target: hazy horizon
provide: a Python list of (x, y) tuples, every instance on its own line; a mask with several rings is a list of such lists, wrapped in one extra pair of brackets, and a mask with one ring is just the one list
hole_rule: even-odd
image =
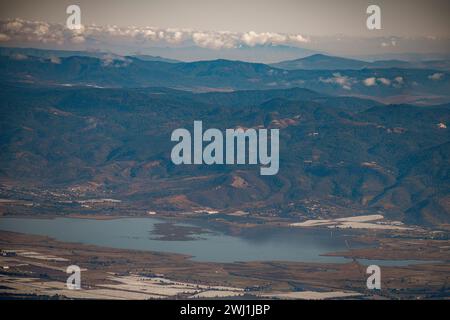
[[(175, 0), (165, 1), (146, 1), (136, 0), (125, 3), (117, 1), (78, 1), (81, 11), (82, 30), (70, 30), (64, 25), (68, 15), (65, 10), (71, 1), (44, 0), (38, 4), (27, 0), (20, 0), (10, 3), (2, 3), (0, 13), (0, 45), (65, 50), (97, 50), (124, 54), (137, 53), (157, 55), (188, 61), (201, 59), (224, 58), (250, 61), (271, 62), (303, 57), (317, 52), (347, 57), (388, 58), (405, 58), (404, 54), (419, 54), (422, 59), (433, 59), (439, 55), (448, 55), (450, 51), (450, 31), (448, 27), (450, 3), (442, 0), (422, 1), (378, 1), (381, 11), (381, 30), (368, 30), (366, 26), (367, 7), (372, 2), (359, 0), (333, 1), (325, 0), (312, 2), (302, 1), (247, 1), (242, 3), (234, 1), (208, 1), (200, 0), (187, 2)], [(261, 47), (266, 47), (264, 54), (252, 52)]]

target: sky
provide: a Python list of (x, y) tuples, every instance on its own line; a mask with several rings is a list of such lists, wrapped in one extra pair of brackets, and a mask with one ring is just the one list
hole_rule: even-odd
[(165, 28), (191, 28), (203, 30), (225, 30), (243, 32), (252, 30), (258, 32), (300, 33), (314, 35), (322, 35), (344, 34), (348, 36), (370, 36), (374, 33), (365, 28), (366, 9), (369, 4), (378, 4), (382, 11), (383, 29), (373, 35), (399, 36), (450, 36), (449, 20), (450, 16), (450, 0), (379, 0), (375, 1), (355, 0), (316, 0), (312, 1), (296, 0), (131, 0), (83, 0), (79, 1), (53, 0), (42, 0), (36, 1), (26, 0), (2, 1), (0, 15), (1, 19), (19, 17), (25, 19), (64, 23), (66, 19), (65, 8), (70, 4), (78, 4), (81, 8), (85, 24), (95, 23), (100, 25), (113, 24), (121, 26), (135, 25), (140, 26), (155, 26)]
[[(0, 45), (15, 44), (26, 45), (25, 41), (43, 46), (62, 46), (67, 48), (100, 46), (101, 42), (109, 46), (138, 47), (191, 45), (217, 50), (235, 48), (242, 45), (249, 46), (272, 44), (293, 46), (345, 55), (363, 55), (408, 52), (449, 52), (450, 26), (450, 0), (444, 0), (316, 0), (312, 1), (296, 0), (132, 0), (125, 1), (113, 0), (42, 0), (36, 1), (26, 0), (0, 1)], [(86, 28), (83, 33), (71, 34), (61, 29), (67, 18), (66, 7), (72, 3), (80, 6), (82, 23)], [(366, 9), (371, 3), (381, 7), (382, 30), (369, 30), (366, 26)], [(57, 36), (41, 36), (44, 32), (64, 35), (63, 45)], [(47, 28), (32, 21), (41, 21), (49, 24)], [(140, 44), (128, 42), (127, 36)], [(13, 23), (15, 18), (20, 18), (19, 23)], [(115, 26), (113, 30), (105, 26)], [(98, 27), (92, 28), (92, 23)], [(32, 35), (25, 34), (25, 30)]]

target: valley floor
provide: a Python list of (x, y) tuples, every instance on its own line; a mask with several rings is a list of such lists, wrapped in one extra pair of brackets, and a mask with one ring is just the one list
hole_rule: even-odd
[[(47, 237), (0, 231), (0, 298), (105, 299), (173, 299), (177, 298), (288, 299), (411, 299), (450, 298), (450, 253), (450, 241), (420, 238), (388, 237), (359, 236), (358, 241), (374, 244), (372, 248), (350, 250), (346, 252), (329, 254), (354, 258), (353, 262), (341, 264), (309, 263), (270, 261), (225, 263), (196, 262), (183, 255), (107, 248), (97, 246), (60, 242)], [(382, 266), (381, 290), (368, 290), (366, 286), (366, 267), (357, 261), (361, 259), (420, 259), (425, 263), (403, 266)], [(81, 267), (81, 290), (67, 290), (65, 283), (67, 278), (66, 267), (74, 264)]]

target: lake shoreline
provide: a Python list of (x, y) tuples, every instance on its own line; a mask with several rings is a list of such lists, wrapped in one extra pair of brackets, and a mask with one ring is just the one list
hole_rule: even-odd
[[(193, 283), (209, 286), (222, 286), (246, 289), (244, 293), (238, 293), (245, 299), (254, 299), (262, 295), (266, 298), (276, 298), (313, 299), (322, 295), (332, 297), (339, 292), (354, 293), (357, 299), (375, 299), (380, 297), (394, 299), (407, 299), (419, 295), (423, 298), (434, 296), (446, 297), (449, 292), (441, 291), (441, 283), (450, 270), (449, 264), (437, 264), (391, 267), (383, 267), (383, 274), (386, 279), (391, 279), (388, 285), (383, 282), (384, 290), (376, 293), (367, 291), (365, 287), (365, 276), (358, 263), (352, 262), (341, 264), (270, 261), (262, 262), (219, 263), (192, 261), (189, 257), (178, 254), (118, 249), (82, 244), (57, 241), (47, 237), (0, 231), (0, 248), (16, 250), (35, 251), (43, 255), (61, 257), (86, 269), (82, 274), (84, 284), (89, 284), (91, 290), (81, 291), (79, 298), (86, 294), (91, 294), (91, 298), (105, 298), (101, 295), (95, 296), (95, 288), (107, 286), (111, 289), (134, 274), (149, 277), (162, 277), (177, 281)], [(5, 285), (18, 286), (17, 279), (35, 274), (46, 275), (38, 285), (43, 285), (49, 281), (60, 281), (64, 283), (67, 276), (63, 271), (67, 262), (53, 262), (37, 263), (32, 258), (12, 257), (2, 261), (2, 265), (9, 264), (10, 268), (1, 272)], [(138, 295), (146, 293), (137, 286), (130, 289), (136, 298), (152, 297)], [(213, 297), (217, 294), (226, 294), (230, 291), (218, 291), (205, 291), (202, 295)], [(34, 290), (31, 294), (50, 292), (45, 289)], [(0, 289), (0, 297), (10, 294)], [(421, 274), (420, 279), (413, 276), (420, 270)], [(11, 271), (17, 278), (8, 278)], [(14, 292), (20, 296), (21, 290)], [(171, 298), (164, 296), (160, 298)]]
[[(309, 228), (303, 232), (332, 232), (341, 232), (340, 237), (346, 238), (344, 250), (330, 250), (317, 255), (324, 258), (330, 257), (343, 259), (339, 263), (347, 263), (353, 259), (386, 261), (384, 263), (395, 265), (395, 262), (402, 263), (406, 263), (410, 261), (413, 263), (437, 262), (447, 260), (435, 254), (427, 254), (423, 252), (418, 253), (411, 250), (407, 253), (400, 251), (401, 245), (393, 251), (380, 250), (380, 245), (393, 240), (389, 237), (375, 238), (367, 234), (362, 235), (358, 230), (339, 230), (335, 231), (325, 230), (322, 228)], [(0, 229), (2, 219), (23, 219), (27, 220), (34, 219), (42, 221), (60, 219), (71, 219), (83, 221), (117, 221), (135, 219), (148, 219), (152, 221), (156, 221), (155, 225), (163, 228), (156, 233), (156, 237), (150, 235), (150, 240), (164, 241), (169, 242), (188, 242), (194, 240), (208, 240), (202, 238), (202, 234), (214, 233), (218, 232), (223, 233), (228, 236), (236, 236), (236, 233), (231, 233), (219, 223), (214, 225), (208, 224), (206, 227), (207, 221), (195, 219), (178, 219), (171, 217), (138, 217), (134, 218), (126, 217), (116, 217), (113, 219), (94, 219), (74, 217), (48, 216), (33, 217), (29, 216), (11, 217), (2, 216), (0, 219)], [(256, 233), (265, 233), (273, 231), (273, 226), (261, 225), (254, 228), (244, 228), (237, 234), (242, 237), (251, 237)], [(181, 254), (186, 256), (195, 261), (210, 261), (201, 259), (197, 260), (194, 254), (151, 249), (150, 251), (171, 254)], [(256, 259), (253, 261), (280, 261), (303, 262), (315, 262), (313, 261), (308, 261), (284, 259)], [(297, 228), (282, 226), (276, 227), (283, 232)], [(136, 250), (133, 248), (129, 248), (108, 246), (112, 248), (119, 249)], [(66, 241), (53, 237), (49, 237), (58, 241)], [(85, 242), (76, 241), (73, 243), (85, 244)], [(234, 261), (224, 261), (222, 262), (229, 263)], [(33, 234), (25, 232), (24, 234)], [(235, 262), (240, 260), (236, 258)]]

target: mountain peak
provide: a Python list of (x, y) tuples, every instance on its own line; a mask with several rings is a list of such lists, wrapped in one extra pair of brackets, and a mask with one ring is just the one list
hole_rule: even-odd
[(312, 70), (314, 69), (319, 70), (356, 69), (360, 69), (366, 67), (368, 63), (358, 60), (348, 58), (331, 56), (329, 55), (318, 53), (319, 54), (314, 54), (307, 57), (294, 60), (283, 61), (272, 65), (275, 67), (283, 69), (292, 70), (299, 69)]

